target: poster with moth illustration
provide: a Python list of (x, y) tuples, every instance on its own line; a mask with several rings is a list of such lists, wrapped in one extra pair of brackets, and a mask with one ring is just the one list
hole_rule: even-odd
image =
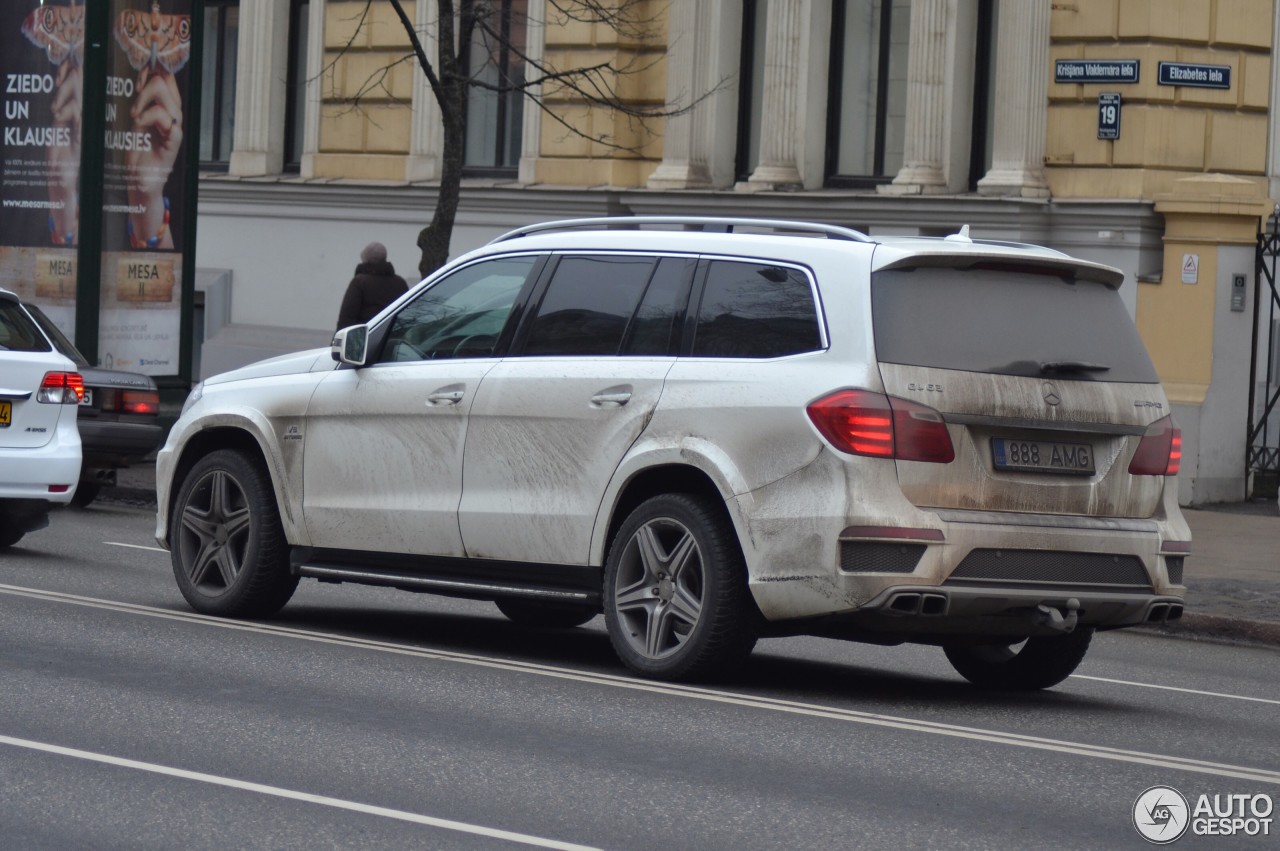
[(0, 77), (3, 105), (0, 127), (0, 286), (42, 304), (53, 320), (70, 333), (74, 326), (79, 209), (78, 205), (84, 46), (84, 6), (74, 0), (4, 0), (0, 5)]
[(181, 241), (185, 204), (185, 175), (192, 143), (186, 132), (186, 118), (198, 109), (190, 64), (193, 0), (110, 0), (111, 31), (107, 54), (103, 221), (102, 289), (99, 352), (102, 361), (118, 368), (158, 375), (177, 374), (183, 252)]

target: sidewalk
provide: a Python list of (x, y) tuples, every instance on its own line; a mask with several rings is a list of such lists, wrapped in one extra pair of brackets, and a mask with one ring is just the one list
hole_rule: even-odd
[[(1273, 501), (1220, 505), (1199, 509), (1183, 509), (1193, 533), (1192, 553), (1185, 563), (1184, 578), (1188, 588), (1186, 612), (1182, 620), (1166, 627), (1143, 627), (1139, 629), (1169, 635), (1262, 643), (1280, 647), (1280, 507)], [(99, 499), (155, 508), (154, 466), (146, 465), (119, 470), (117, 488), (104, 488)]]

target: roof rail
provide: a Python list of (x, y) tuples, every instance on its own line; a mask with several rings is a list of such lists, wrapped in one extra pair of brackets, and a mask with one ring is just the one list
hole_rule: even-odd
[(519, 228), (493, 239), (492, 244), (539, 233), (564, 230), (593, 229), (639, 229), (645, 226), (681, 226), (688, 230), (700, 230), (704, 232), (732, 233), (739, 228), (766, 229), (781, 233), (787, 232), (820, 235), (830, 239), (863, 242), (874, 242), (867, 235), (852, 229), (831, 225), (784, 220), (718, 217), (680, 216), (616, 216), (563, 220), (539, 223)]

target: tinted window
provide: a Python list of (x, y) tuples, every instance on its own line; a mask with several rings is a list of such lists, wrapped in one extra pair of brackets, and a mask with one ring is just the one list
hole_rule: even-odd
[(666, 355), (672, 353), (672, 338), (676, 317), (681, 315), (690, 277), (696, 264), (695, 260), (680, 258), (663, 258), (654, 273), (628, 330), (622, 353), (629, 355)]
[(483, 357), (492, 355), (515, 301), (535, 262), (533, 256), (484, 261), (466, 267), (434, 284), (396, 313), (384, 347), (382, 361), (393, 362), (464, 357)]
[(42, 352), (51, 351), (51, 347), (30, 318), (17, 303), (0, 299), (0, 350), (28, 352)]
[(560, 260), (540, 305), (524, 347), (525, 355), (613, 355), (618, 353), (627, 326), (646, 288), (656, 263), (653, 258), (569, 256)]
[[(879, 361), (987, 373), (1122, 382), (1154, 383), (1159, 381), (1135, 326), (1116, 291), (1099, 282), (1070, 280), (1051, 275), (988, 269), (966, 270), (925, 268), (877, 272), (872, 278), (873, 323)], [(1073, 364), (1100, 367), (1091, 369), (1072, 368)]]
[(696, 356), (760, 358), (775, 357), (821, 349), (821, 339), (812, 288), (806, 275), (797, 269), (740, 262), (718, 261), (710, 264), (701, 301), (692, 355)]

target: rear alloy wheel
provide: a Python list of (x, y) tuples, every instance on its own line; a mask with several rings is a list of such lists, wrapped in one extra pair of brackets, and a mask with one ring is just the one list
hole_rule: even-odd
[(287, 543), (284, 536), (270, 479), (258, 461), (237, 450), (224, 449), (212, 453), (196, 463), (182, 482), (171, 518), (170, 545), (174, 574), (181, 593), (192, 607), (203, 613), (232, 616), (265, 616), (275, 613), (287, 603), (296, 588), (299, 578), (290, 574)]
[(693, 680), (729, 670), (748, 655), (756, 642), (758, 614), (747, 588), (745, 567), (736, 537), (721, 508), (690, 494), (670, 494), (651, 498), (636, 508), (619, 529), (611, 547), (605, 573), (604, 604), (606, 623), (611, 642), (622, 661), (638, 674), (657, 678)]
[(1073, 673), (1082, 661), (1089, 647), (1094, 632), (1092, 628), (1078, 627), (1073, 632), (1059, 636), (1029, 638), (1019, 648), (1017, 644), (971, 645), (946, 645), (943, 650), (955, 670), (975, 685), (992, 689), (1024, 691), (1044, 689), (1060, 683)]
[(596, 608), (569, 603), (563, 603), (518, 599), (501, 599), (495, 601), (497, 608), (511, 621), (522, 626), (537, 628), (573, 628), (583, 625), (600, 613)]

